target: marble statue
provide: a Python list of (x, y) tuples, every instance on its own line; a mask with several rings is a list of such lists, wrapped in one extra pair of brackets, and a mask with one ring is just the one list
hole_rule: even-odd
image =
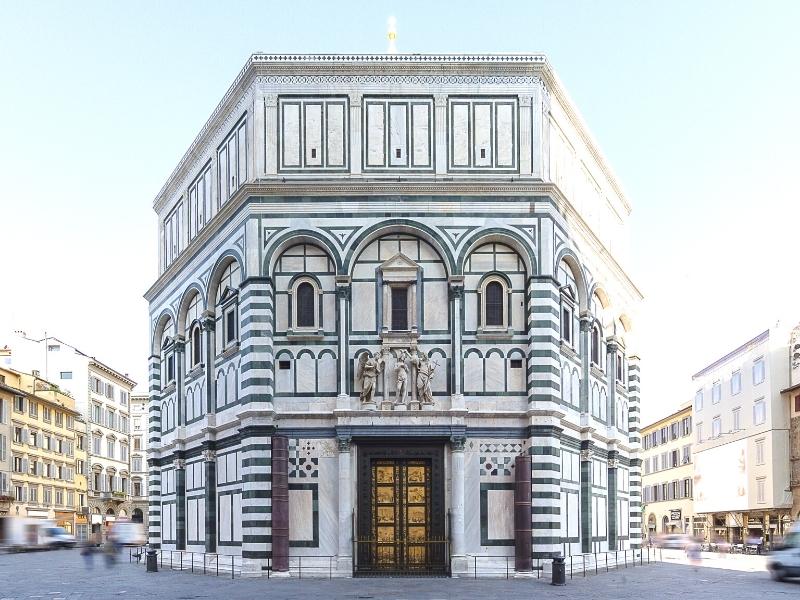
[(395, 404), (397, 405), (401, 404), (405, 405), (407, 392), (409, 370), (406, 362), (410, 357), (410, 356), (407, 350), (403, 349), (398, 356), (395, 367), (396, 385), (396, 393)]
[(438, 363), (430, 361), (427, 355), (418, 351), (411, 359), (412, 364), (416, 367), (417, 373), (416, 383), (417, 395), (417, 399), (423, 404), (433, 404), (434, 402), (431, 387), (431, 383)]
[(357, 372), (357, 380), (361, 385), (360, 402), (364, 405), (370, 405), (374, 403), (374, 397), (376, 389), (378, 375), (383, 369), (385, 360), (382, 352), (370, 357), (366, 353), (362, 353), (359, 358), (359, 364)]

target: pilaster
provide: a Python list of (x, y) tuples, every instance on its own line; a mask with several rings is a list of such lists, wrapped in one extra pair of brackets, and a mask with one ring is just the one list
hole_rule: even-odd
[(549, 277), (531, 277), (528, 284), (527, 303), (528, 334), (527, 375), (528, 403), (557, 403), (561, 400), (560, 379), (561, 364), (559, 351), (560, 343), (560, 323), (559, 318), (560, 298), (555, 280)]
[(265, 135), (264, 136), (265, 141), (263, 154), (264, 158), (263, 171), (266, 177), (277, 177), (278, 155), (278, 99), (277, 94), (265, 94), (263, 101)]
[(339, 355), (338, 366), (339, 370), (338, 377), (338, 388), (337, 409), (350, 409), (348, 366), (349, 362), (349, 349), (348, 345), (349, 331), (348, 327), (351, 292), (350, 277), (346, 276), (336, 276), (336, 296), (337, 300), (336, 325), (339, 346), (338, 351)]
[(529, 95), (519, 95), (519, 153), (520, 177), (527, 177), (531, 175), (532, 150), (531, 145), (532, 140), (531, 135), (532, 128), (531, 123), (531, 113), (532, 97)]
[[(148, 360), (149, 382), (148, 425), (147, 429), (146, 442), (149, 453), (147, 486), (148, 490), (148, 542), (151, 548), (161, 548), (161, 490), (160, 467), (158, 462), (153, 455), (156, 449), (161, 447), (160, 403), (160, 392), (161, 367), (159, 355), (151, 355)], [(87, 435), (87, 450), (91, 451), (90, 439)]]
[(617, 355), (619, 346), (616, 338), (609, 337), (606, 344), (607, 354), (607, 363), (608, 367), (607, 380), (608, 393), (606, 410), (609, 423), (614, 423), (614, 419), (616, 402), (616, 374), (618, 355)]
[(184, 382), (186, 367), (185, 342), (182, 336), (176, 335), (174, 343), (174, 353), (176, 386), (176, 425), (179, 427), (185, 424), (185, 397)]
[(561, 434), (562, 430), (559, 426), (559, 417), (537, 418), (537, 423), (531, 426), (528, 453), (531, 458), (531, 498), (532, 557), (537, 558), (551, 558), (561, 552), (561, 519), (560, 515), (561, 507), (560, 491), (561, 487)]
[(217, 497), (216, 474), (216, 454), (213, 442), (204, 442), (203, 447), (204, 484), (205, 504), (205, 551), (208, 553), (216, 553), (217, 549)]
[(452, 376), (451, 387), (454, 396), (458, 396), (462, 394), (462, 355), (463, 305), (464, 281), (463, 276), (452, 276), (449, 280), (449, 297), (451, 304), (450, 310), (451, 320), (452, 342)]
[(581, 376), (580, 395), (579, 399), (580, 405), (580, 412), (585, 413), (590, 412), (590, 361), (589, 348), (591, 324), (591, 316), (586, 311), (580, 315), (579, 354), (581, 365)]
[(465, 437), (453, 437), (450, 444), (451, 474), (451, 534), (452, 544), (451, 569), (454, 574), (467, 572), (467, 566), (465, 531), (465, 458), (464, 454), (465, 442)]
[(185, 476), (186, 462), (182, 457), (174, 459), (175, 487), (176, 493), (175, 497), (176, 503), (176, 550), (186, 550), (186, 481)]
[(200, 323), (205, 343), (205, 354), (206, 414), (212, 414), (216, 412), (216, 384), (215, 386), (216, 377), (214, 371), (214, 364), (216, 344), (216, 325), (213, 311), (204, 311), (202, 315)]
[(447, 94), (434, 94), (434, 120), (435, 134), (434, 138), (435, 150), (435, 172), (437, 176), (447, 174), (447, 159), (448, 155), (447, 146)]
[(272, 403), (274, 384), (273, 344), (272, 339), (274, 323), (273, 318), (274, 299), (270, 279), (265, 277), (249, 277), (242, 282), (239, 300), (241, 370), (240, 397), (242, 406), (249, 410), (265, 411), (272, 413), (273, 407)]
[(248, 417), (239, 430), (241, 445), (240, 453), (242, 488), (242, 512), (241, 516), (242, 532), (242, 574), (260, 575), (262, 566), (266, 566), (266, 561), (272, 554), (271, 520), (272, 504), (272, 436), (275, 430), (274, 426), (257, 417)]
[(580, 462), (580, 491), (581, 521), (581, 548), (583, 553), (588, 553), (593, 551), (592, 534), (593, 529), (592, 482), (592, 467), (593, 443), (588, 440), (581, 441)]
[(607, 473), (607, 518), (608, 540), (608, 550), (613, 551), (618, 549), (617, 495), (618, 487), (618, 451), (609, 451)]
[(359, 92), (353, 92), (349, 93), (350, 113), (350, 173), (357, 176), (361, 174), (362, 156), (362, 136), (361, 132), (362, 126), (362, 101), (363, 95)]
[(628, 444), (632, 449), (630, 465), (630, 538), (632, 547), (637, 548), (641, 547), (642, 521), (642, 461), (640, 457), (641, 449), (640, 418), (640, 374), (639, 357), (635, 355), (629, 355), (628, 361)]
[(353, 563), (353, 558), (352, 554), (353, 540), (352, 522), (354, 509), (352, 489), (351, 470), (351, 438), (341, 436), (338, 440), (338, 536), (337, 559), (337, 571), (340, 576), (352, 577)]

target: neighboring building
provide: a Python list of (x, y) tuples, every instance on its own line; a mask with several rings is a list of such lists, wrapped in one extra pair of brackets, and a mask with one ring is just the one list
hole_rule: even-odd
[(132, 510), (131, 515), (132, 520), (147, 524), (148, 505), (147, 498), (147, 471), (148, 467), (146, 442), (147, 436), (148, 412), (149, 395), (132, 395), (130, 401), (130, 413), (132, 426), (131, 433), (131, 506)]
[(788, 332), (777, 328), (762, 333), (698, 372), (692, 377), (696, 387), (693, 411), (695, 437), (694, 460), (695, 464), (694, 489), (695, 511), (708, 517), (708, 537), (712, 539), (722, 537), (731, 542), (740, 542), (751, 537), (761, 537), (769, 544), (775, 535), (781, 536), (789, 522), (791, 508), (788, 406), (780, 394), (789, 381)]
[(695, 516), (693, 500), (692, 427), (692, 402), (687, 402), (680, 410), (649, 425), (642, 428), (642, 475), (643, 520), (648, 538), (664, 533), (684, 533), (703, 536), (705, 518)]
[(130, 518), (132, 513), (130, 494), (130, 423), (129, 400), (135, 381), (56, 337), (48, 336), (41, 339), (34, 339), (16, 331), (7, 347), (10, 351), (9, 362), (18, 369), (36, 369), (53, 377), (61, 388), (70, 391), (86, 426), (88, 497), (91, 531), (104, 533), (117, 518)]
[(10, 442), (12, 434), (11, 420), (10, 416), (15, 397), (18, 393), (15, 389), (6, 384), (5, 375), (0, 373), (0, 517), (7, 515), (12, 501), (11, 474), (12, 463), (10, 449)]
[(3, 378), (2, 388), (13, 400), (10, 417), (12, 431), (10, 448), (11, 460), (11, 487), (13, 498), (9, 511), (10, 516), (51, 519), (70, 532), (75, 532), (75, 512), (80, 512), (75, 483), (75, 419), (79, 414), (75, 409), (74, 399), (54, 385), (35, 374), (29, 375), (0, 367), (0, 374)]
[(791, 518), (795, 521), (800, 521), (800, 324), (792, 330), (790, 338), (788, 362), (790, 366), (790, 374), (789, 387), (781, 391), (790, 417), (790, 485), (792, 496)]
[[(544, 56), (405, 55), (385, 56), (282, 56), (253, 54), (154, 201), (159, 221), (159, 278), (148, 292), (151, 341), (148, 443), (151, 544), (162, 548), (233, 555), (245, 573), (261, 574), (271, 558), (275, 571), (287, 569), (288, 556), (332, 555), (338, 576), (366, 572), (431, 573), (467, 571), (467, 556), (516, 556), (518, 571), (530, 570), (530, 559), (640, 545), (639, 366), (630, 331), (641, 296), (625, 269), (629, 206), (612, 172)], [(522, 532), (515, 547), (514, 505), (531, 504), (518, 526)]]
[(76, 538), (80, 541), (87, 540), (89, 532), (88, 478), (88, 456), (87, 452), (88, 444), (86, 423), (82, 415), (76, 417), (75, 422), (76, 435), (75, 444), (75, 480), (76, 506), (77, 510), (75, 532)]

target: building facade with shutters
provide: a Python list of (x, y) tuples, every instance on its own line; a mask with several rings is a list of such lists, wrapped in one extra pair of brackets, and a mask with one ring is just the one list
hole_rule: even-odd
[(130, 400), (130, 417), (131, 421), (130, 440), (131, 451), (130, 458), (130, 466), (131, 482), (130, 486), (131, 506), (131, 520), (140, 522), (147, 526), (148, 503), (147, 498), (147, 449), (146, 444), (147, 436), (149, 395), (133, 394)]
[(744, 543), (758, 539), (767, 545), (782, 536), (791, 522), (792, 499), (790, 485), (790, 409), (782, 394), (789, 381), (789, 333), (785, 327), (776, 327), (765, 331), (713, 362), (692, 377), (696, 388), (693, 405), (694, 441), (694, 500), (697, 513), (706, 517), (706, 537), (711, 540), (722, 539), (732, 543)]
[(27, 336), (24, 332), (14, 332), (5, 344), (10, 350), (8, 362), (19, 370), (36, 370), (74, 398), (75, 408), (83, 417), (86, 456), (87, 502), (89, 532), (104, 535), (112, 523), (119, 518), (128, 519), (132, 517), (130, 458), (130, 396), (135, 384), (129, 377), (56, 337), (48, 336), (38, 339)]
[(155, 199), (160, 234), (158, 279), (148, 291), (151, 341), (148, 446), (151, 544), (167, 549), (229, 554), (244, 572), (259, 573), (266, 564), (283, 571), (300, 556), (334, 556), (337, 574), (464, 572), (468, 553), (487, 564), (497, 556), (514, 556), (517, 571), (530, 570), (532, 558), (635, 547), (640, 543), (639, 368), (632, 328), (641, 296), (625, 269), (629, 202), (546, 58), (538, 55), (491, 56), (419, 55), (280, 56), (253, 54)]
[(0, 368), (2, 394), (4, 402), (10, 398), (8, 419), (10, 426), (10, 438), (7, 449), (11, 464), (8, 486), (11, 498), (5, 514), (16, 517), (50, 519), (71, 533), (75, 533), (76, 515), (81, 510), (76, 491), (76, 419), (79, 415), (73, 398), (36, 374), (20, 373), (12, 369)]
[(642, 511), (645, 534), (648, 540), (655, 540), (659, 534), (681, 533), (702, 536), (705, 532), (705, 518), (695, 515), (693, 499), (692, 424), (692, 402), (688, 402), (676, 412), (642, 428)]
[(793, 521), (800, 521), (800, 325), (797, 325), (790, 333), (788, 355), (789, 370), (789, 383), (782, 393), (789, 417), (790, 486), (792, 497), (792, 506), (790, 515)]

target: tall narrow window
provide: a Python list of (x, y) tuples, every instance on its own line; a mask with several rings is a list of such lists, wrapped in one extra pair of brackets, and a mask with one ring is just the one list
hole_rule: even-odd
[(236, 330), (235, 309), (231, 309), (226, 313), (225, 336), (226, 345), (232, 343), (236, 338)]
[(201, 361), (201, 336), (200, 327), (196, 326), (192, 332), (192, 365), (195, 366), (199, 365)]
[(408, 289), (405, 287), (391, 287), (391, 314), (392, 330), (399, 331), (403, 331), (408, 330), (408, 312), (407, 308), (408, 294)]
[(315, 290), (311, 283), (307, 282), (302, 282), (297, 288), (297, 323), (298, 327), (315, 327)]
[(572, 343), (571, 326), (572, 321), (571, 312), (568, 308), (564, 307), (562, 310), (562, 320), (561, 325), (562, 335), (562, 339), (566, 342), (570, 344)]
[(599, 330), (597, 326), (592, 327), (591, 342), (591, 362), (595, 365), (599, 365), (600, 349), (600, 341)]
[(502, 326), (504, 323), (504, 292), (502, 284), (497, 281), (491, 281), (486, 287), (486, 326)]

